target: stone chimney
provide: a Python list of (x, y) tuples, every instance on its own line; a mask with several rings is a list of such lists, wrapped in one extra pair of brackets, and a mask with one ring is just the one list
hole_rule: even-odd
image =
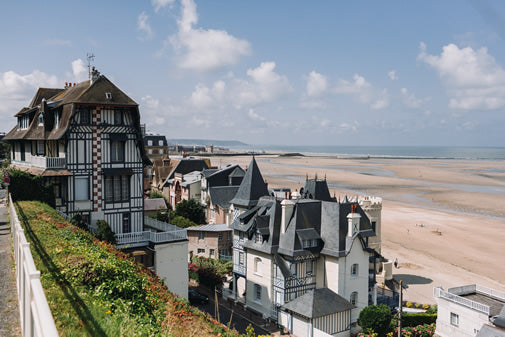
[(360, 227), (360, 223), (361, 215), (358, 213), (350, 212), (347, 217), (348, 221), (348, 237), (354, 237), (358, 232), (359, 234)]
[(100, 76), (100, 72), (93, 67), (91, 73), (90, 85), (92, 85)]
[(281, 202), (282, 211), (281, 220), (281, 234), (284, 234), (286, 230), (289, 220), (290, 220), (294, 210), (295, 203), (290, 200), (286, 199)]

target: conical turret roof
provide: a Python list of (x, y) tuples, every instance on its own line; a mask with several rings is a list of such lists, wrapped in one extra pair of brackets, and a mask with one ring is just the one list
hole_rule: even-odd
[(244, 207), (248, 208), (256, 205), (260, 197), (268, 195), (268, 189), (266, 184), (257, 165), (255, 158), (253, 157), (237, 192), (234, 198), (229, 202), (235, 205)]

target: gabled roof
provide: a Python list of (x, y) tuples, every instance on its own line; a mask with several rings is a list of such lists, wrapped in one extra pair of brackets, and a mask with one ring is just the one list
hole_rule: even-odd
[(355, 306), (344, 298), (327, 288), (320, 288), (318, 289), (314, 289), (307, 291), (304, 295), (300, 296), (293, 300), (282, 306), (282, 310), (288, 311), (310, 319), (321, 317), (353, 309)]
[(233, 204), (244, 207), (248, 208), (252, 206), (256, 205), (261, 196), (268, 196), (268, 190), (267, 185), (264, 180), (258, 167), (254, 157), (253, 157), (242, 181), (239, 189), (235, 197), (231, 202)]
[[(202, 174), (207, 180), (207, 186), (211, 187), (214, 186), (223, 186), (230, 185), (230, 177), (235, 178), (239, 178), (245, 176), (245, 171), (238, 165), (230, 165), (219, 169), (207, 169), (202, 172)], [(232, 179), (232, 185), (238, 186), (240, 184), (240, 180), (238, 183), (233, 183), (237, 179)]]
[(48, 100), (52, 97), (56, 95), (66, 89), (56, 88), (39, 88), (36, 93), (31, 102), (29, 106), (30, 107), (32, 108), (37, 106), (41, 104), (42, 99), (44, 99)]
[(209, 193), (210, 199), (212, 204), (218, 206), (222, 209), (229, 209), (230, 205), (230, 200), (232, 200), (237, 192), (239, 187), (237, 186), (217, 186), (209, 188)]
[(167, 180), (174, 178), (176, 172), (184, 175), (194, 171), (198, 171), (200, 172), (208, 168), (207, 162), (203, 159), (187, 158), (182, 158), (172, 170), (168, 176)]

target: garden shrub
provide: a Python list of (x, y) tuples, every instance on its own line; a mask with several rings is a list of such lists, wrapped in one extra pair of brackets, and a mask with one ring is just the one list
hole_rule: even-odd
[(414, 327), (419, 325), (435, 323), (437, 318), (437, 314), (426, 313), (422, 312), (424, 313), (402, 313), (402, 325), (406, 327)]
[(206, 219), (205, 215), (204, 206), (198, 201), (194, 199), (188, 200), (183, 200), (175, 206), (175, 213), (177, 216), (181, 216), (188, 219), (193, 222), (197, 224), (202, 224), (206, 223)]
[(11, 183), (10, 181), (9, 191), (11, 194), (14, 201), (31, 200), (35, 200), (43, 202), (55, 208), (55, 197), (52, 185), (46, 184), (43, 177), (39, 175), (34, 176), (22, 171), (13, 169), (9, 169)]
[(198, 226), (197, 224), (186, 218), (181, 216), (177, 216), (172, 219), (171, 219), (170, 223), (178, 227), (182, 228), (186, 228), (191, 227)]
[(106, 241), (112, 244), (116, 243), (115, 235), (113, 231), (111, 230), (110, 226), (106, 221), (102, 220), (98, 220), (96, 223), (97, 227), (98, 227), (97, 231), (95, 235), (99, 240)]
[[(408, 327), (402, 328), (401, 336), (404, 337), (432, 337), (435, 333), (436, 327), (434, 323), (429, 325), (427, 324), (421, 325), (413, 327)], [(386, 335), (388, 337), (394, 337), (398, 336), (398, 328), (396, 327), (395, 331), (391, 332)]]
[(84, 230), (88, 230), (88, 226), (86, 222), (84, 221), (83, 220), (82, 214), (78, 213), (74, 214), (70, 220), (70, 223), (79, 228)]
[(390, 308), (386, 305), (382, 304), (380, 305), (371, 305), (366, 307), (360, 312), (358, 320), (358, 325), (365, 331), (373, 330), (375, 332), (380, 336), (384, 336), (389, 330), (392, 316)]

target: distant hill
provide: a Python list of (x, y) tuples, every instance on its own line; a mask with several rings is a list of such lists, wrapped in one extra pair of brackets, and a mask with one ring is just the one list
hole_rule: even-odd
[(223, 146), (245, 146), (249, 145), (240, 141), (232, 140), (220, 140), (198, 139), (167, 139), (168, 144), (176, 145), (174, 144), (183, 145), (198, 145), (202, 146), (206, 145)]

